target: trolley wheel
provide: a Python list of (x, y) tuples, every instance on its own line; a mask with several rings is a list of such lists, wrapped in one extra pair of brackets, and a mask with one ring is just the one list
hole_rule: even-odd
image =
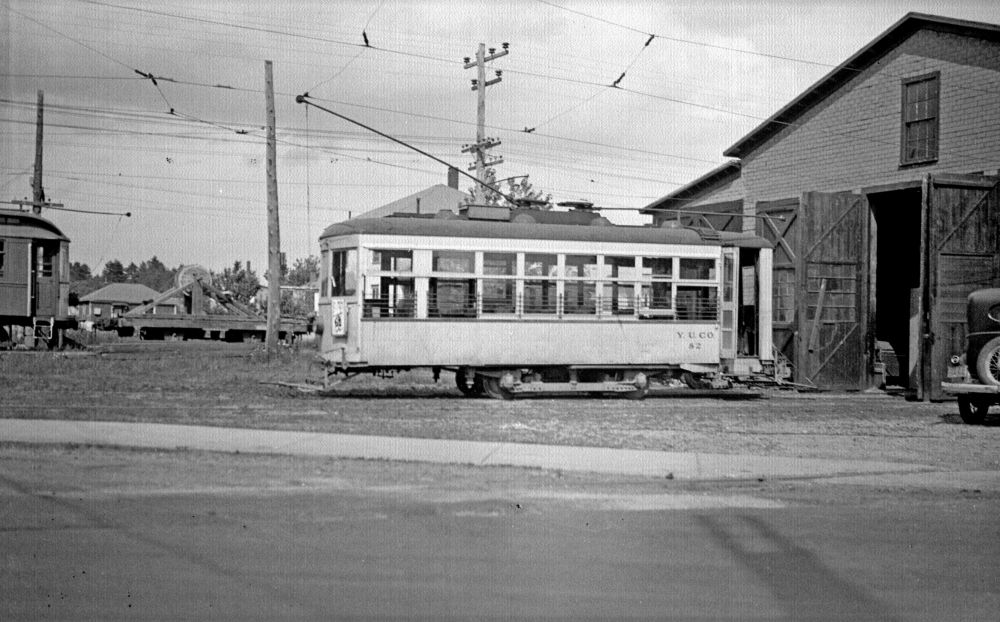
[(483, 377), (477, 374), (473, 374), (471, 381), (464, 369), (459, 369), (455, 374), (455, 380), (457, 387), (464, 396), (469, 397), (480, 397), (484, 391)]
[(490, 398), (504, 400), (510, 400), (514, 398), (514, 394), (510, 391), (502, 387), (499, 378), (489, 376), (477, 375), (477, 377), (482, 379), (482, 383), (485, 394)]
[(966, 395), (959, 395), (957, 398), (960, 416), (964, 423), (972, 425), (979, 425), (983, 424), (989, 408), (989, 402), (985, 400), (975, 400), (971, 397)]
[(622, 393), (622, 395), (625, 399), (632, 400), (641, 400), (645, 398), (649, 390), (648, 386), (643, 386), (645, 387), (637, 388), (634, 390)]
[(691, 389), (711, 389), (711, 383), (690, 372), (684, 372), (681, 377), (682, 381)]

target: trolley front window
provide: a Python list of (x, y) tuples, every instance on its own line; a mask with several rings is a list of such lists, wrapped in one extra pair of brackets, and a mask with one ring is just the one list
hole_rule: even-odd
[(326, 295), (326, 290), (329, 284), (330, 294), (335, 297), (340, 296), (351, 296), (355, 294), (356, 288), (357, 251), (353, 249), (339, 251), (334, 251), (330, 253), (331, 262), (329, 283), (324, 279), (322, 285), (323, 295)]

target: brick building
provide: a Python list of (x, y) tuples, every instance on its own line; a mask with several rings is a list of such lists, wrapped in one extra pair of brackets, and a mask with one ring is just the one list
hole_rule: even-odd
[(734, 159), (646, 207), (655, 221), (675, 217), (659, 210), (670, 208), (717, 213), (706, 218), (720, 229), (756, 231), (776, 244), (773, 301), (775, 343), (793, 364), (797, 381), (858, 390), (884, 383), (902, 386), (921, 399), (937, 399), (949, 356), (963, 351), (965, 297), (975, 288), (1000, 285), (1000, 25), (910, 13), (724, 152)]

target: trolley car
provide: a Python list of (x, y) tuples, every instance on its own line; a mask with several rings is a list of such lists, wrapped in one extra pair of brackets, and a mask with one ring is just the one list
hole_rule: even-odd
[(635, 399), (645, 396), (652, 378), (677, 378), (692, 383), (710, 382), (726, 376), (764, 370), (773, 364), (771, 337), (771, 248), (767, 240), (751, 235), (687, 227), (615, 226), (593, 213), (494, 208), (479, 211), (485, 219), (445, 211), (433, 216), (400, 215), (374, 219), (359, 218), (329, 226), (322, 235), (320, 300), (321, 352), (329, 375), (425, 368), (452, 370), (463, 394), (506, 398), (525, 393), (574, 392), (618, 393)]
[(69, 239), (50, 221), (29, 212), (0, 209), (0, 344), (11, 341), (14, 326), (24, 327), (26, 336), (33, 341), (40, 340), (51, 346), (59, 345), (62, 329), (76, 327), (75, 318), (69, 315), (68, 299), (69, 293), (69, 262), (68, 255)]

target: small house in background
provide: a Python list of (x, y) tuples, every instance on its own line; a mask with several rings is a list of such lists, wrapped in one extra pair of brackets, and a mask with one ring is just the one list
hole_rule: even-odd
[(450, 210), (457, 213), (469, 197), (469, 193), (459, 190), (458, 172), (456, 169), (448, 169), (448, 185), (438, 184), (359, 215), (365, 218), (378, 218), (400, 213), (433, 215), (442, 210)]
[[(112, 283), (80, 298), (78, 309), (78, 321), (95, 321), (120, 316), (132, 309), (150, 302), (159, 297), (161, 293), (145, 285), (134, 283)], [(159, 304), (151, 312), (155, 314), (166, 315), (177, 314), (182, 305), (181, 301), (176, 299), (170, 299)]]

